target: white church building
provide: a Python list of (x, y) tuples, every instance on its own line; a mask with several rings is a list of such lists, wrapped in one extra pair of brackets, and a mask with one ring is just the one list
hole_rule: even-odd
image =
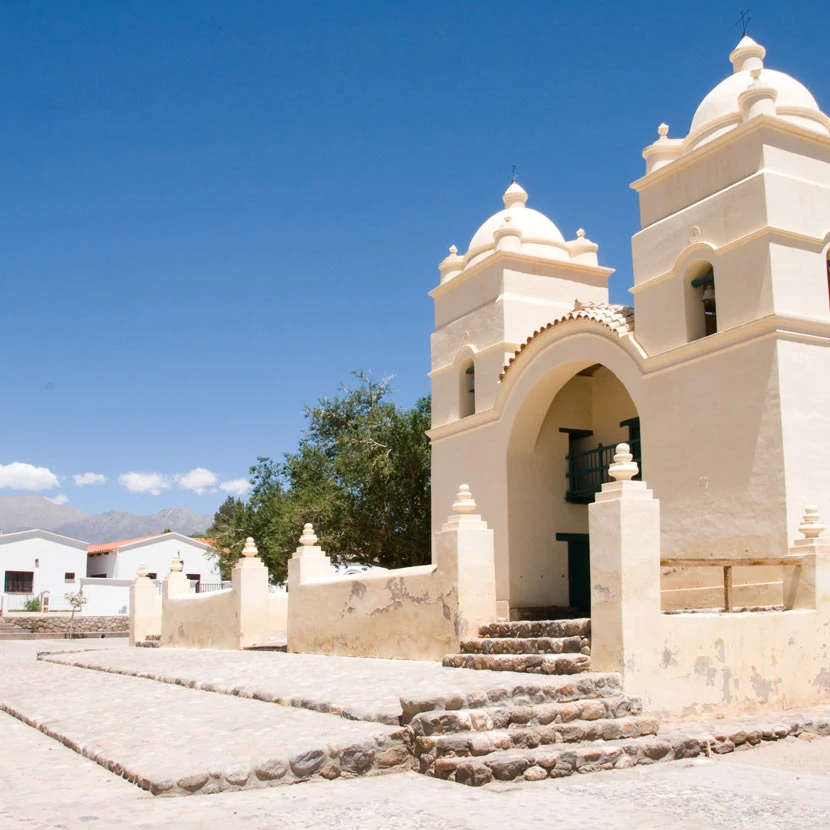
[[(733, 71), (700, 102), (686, 138), (673, 137), (662, 123), (656, 141), (644, 149), (645, 175), (631, 186), (639, 194), (641, 229), (633, 238), (633, 307), (608, 304), (607, 280), (613, 270), (599, 263), (597, 245), (580, 232), (568, 241), (550, 219), (530, 207), (528, 193), (514, 181), (503, 195), (504, 208), (483, 223), (462, 255), (453, 247), (440, 265), (440, 284), (434, 289), (435, 327), (432, 337), (432, 497), (436, 531), (460, 480), (468, 483), (495, 534), (499, 612), (548, 606), (588, 609), (590, 602), (590, 548), (587, 507), (606, 478), (615, 443), (627, 441), (660, 503), (663, 559), (734, 558), (756, 559), (781, 556), (795, 537), (806, 503), (830, 514), (830, 264), (830, 122), (808, 90), (792, 76), (764, 67), (765, 48), (746, 36), (730, 55)], [(780, 601), (780, 574), (737, 570), (747, 604)], [(708, 567), (675, 587), (703, 589), (720, 574)]]

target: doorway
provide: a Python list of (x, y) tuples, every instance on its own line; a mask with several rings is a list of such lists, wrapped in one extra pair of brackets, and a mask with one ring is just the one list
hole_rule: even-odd
[(569, 605), (590, 617), (591, 603), (590, 548), (588, 534), (568, 533), (556, 533), (556, 541), (566, 542), (568, 547), (568, 571)]

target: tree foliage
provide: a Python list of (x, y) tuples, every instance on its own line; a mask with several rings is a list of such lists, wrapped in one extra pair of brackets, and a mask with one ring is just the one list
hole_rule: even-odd
[(428, 563), (430, 556), (430, 451), (426, 431), (430, 425), (430, 398), (420, 398), (412, 409), (401, 409), (388, 399), (391, 391), (388, 380), (375, 381), (365, 374), (355, 372), (355, 388), (341, 387), (338, 397), (321, 399), (316, 406), (306, 408), (307, 425), (296, 451), (285, 455), (280, 462), (261, 456), (250, 470), (251, 491), (247, 502), (229, 497), (220, 507), (208, 532), (215, 542), (224, 576), (238, 557), (246, 536), (252, 536), (275, 581), (282, 581), (304, 523), (312, 521), (321, 544), (336, 563), (353, 562), (392, 568)]

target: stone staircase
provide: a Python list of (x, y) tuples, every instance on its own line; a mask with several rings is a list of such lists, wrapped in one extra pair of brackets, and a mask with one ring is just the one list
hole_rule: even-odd
[(583, 673), (577, 676), (505, 688), (495, 688), (488, 693), (447, 700), (403, 700), (403, 723), (408, 727), (410, 746), (418, 770), (423, 774), (474, 786), (520, 778), (534, 780), (612, 768), (621, 768), (676, 757), (674, 744), (654, 738), (660, 726), (656, 718), (643, 716), (641, 699), (624, 695), (619, 673)]
[(590, 619), (579, 618), (541, 621), (526, 620), (509, 622), (503, 621), (482, 625), (479, 629), (479, 637), (460, 641), (461, 653), (444, 656), (443, 663), (444, 667), (561, 675), (569, 675), (590, 671)]

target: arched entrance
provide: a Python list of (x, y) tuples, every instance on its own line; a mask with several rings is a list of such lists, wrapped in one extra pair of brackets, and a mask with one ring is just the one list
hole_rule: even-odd
[(644, 438), (636, 398), (640, 385), (639, 367), (620, 345), (586, 330), (567, 341), (583, 341), (587, 360), (566, 360), (580, 350), (575, 342), (554, 341), (532, 359), (512, 391), (514, 416), (510, 429), (507, 458), (509, 597), (511, 616), (524, 619), (568, 615), (589, 616), (591, 594), (588, 507), (603, 484), (617, 444), (628, 441), (642, 466), (643, 445), (648, 446), (647, 433)]

